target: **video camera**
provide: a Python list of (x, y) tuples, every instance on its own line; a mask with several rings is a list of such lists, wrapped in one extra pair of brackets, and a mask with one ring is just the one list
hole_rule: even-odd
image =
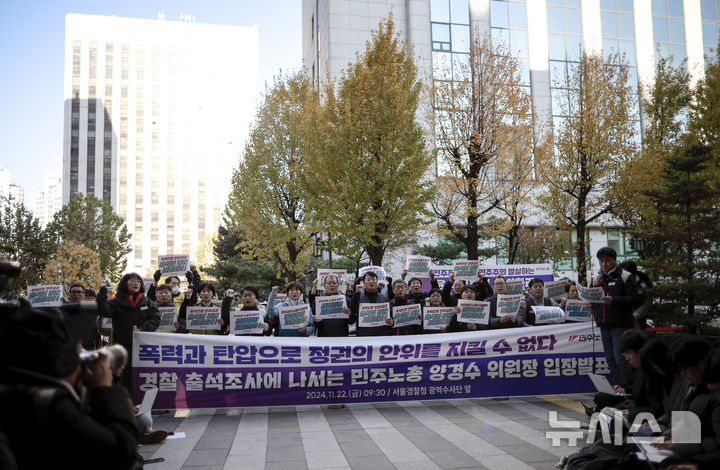
[(126, 348), (121, 345), (116, 344), (99, 349), (90, 351), (82, 349), (79, 354), (81, 366), (83, 369), (83, 378), (86, 383), (95, 381), (94, 366), (105, 356), (109, 357), (110, 367), (116, 375), (119, 375), (121, 370), (127, 365), (128, 355)]

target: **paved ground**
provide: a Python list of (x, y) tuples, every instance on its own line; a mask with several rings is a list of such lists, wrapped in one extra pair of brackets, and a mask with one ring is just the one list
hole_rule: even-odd
[(504, 401), (487, 399), (357, 404), (341, 409), (329, 409), (325, 406), (314, 406), (177, 410), (167, 414), (154, 416), (156, 429), (185, 433), (186, 437), (138, 448), (145, 458), (164, 457), (164, 462), (145, 465), (148, 470), (175, 469), (354, 469), (358, 470), (411, 469), (552, 469), (561, 457), (573, 451), (567, 447), (553, 447), (545, 435), (548, 427), (548, 411), (557, 410), (559, 419), (588, 421), (574, 398), (590, 401), (589, 395), (512, 398)]

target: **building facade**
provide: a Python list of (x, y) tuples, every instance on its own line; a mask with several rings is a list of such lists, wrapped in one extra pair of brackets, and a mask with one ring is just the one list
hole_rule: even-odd
[(145, 271), (157, 262), (157, 255), (173, 253), (194, 254), (198, 246), (218, 228), (230, 186), (230, 178), (254, 114), (258, 94), (259, 54), (257, 26), (245, 27), (197, 24), (192, 16), (180, 22), (70, 14), (66, 16), (62, 201), (66, 203), (78, 193), (88, 193), (108, 202), (124, 220), (132, 236), (132, 251), (128, 256), (128, 268)]
[[(417, 59), (421, 77), (437, 77), (440, 73), (447, 74), (447, 66), (468, 61), (471, 40), (489, 37), (494, 44), (503, 44), (522, 63), (525, 82), (530, 91), (534, 110), (540, 122), (563, 119), (559, 102), (563, 95), (561, 84), (566, 73), (574, 67), (583, 51), (610, 55), (616, 53), (622, 55), (629, 68), (631, 85), (641, 93), (641, 84), (653, 81), (656, 63), (663, 57), (677, 64), (685, 60), (693, 83), (704, 76), (706, 55), (712, 54), (718, 43), (720, 19), (720, 0), (363, 0), (303, 0), (303, 53), (307, 75), (315, 79), (336, 78), (364, 47), (378, 23), (392, 13), (398, 29), (407, 41)], [(605, 220), (603, 224), (592, 227), (589, 232), (588, 254), (594, 254), (601, 246), (612, 245), (622, 259), (634, 256), (629, 237), (613, 221)], [(574, 261), (568, 260), (560, 268), (573, 277)]]
[(3, 167), (0, 171), (0, 211), (4, 211), (8, 204), (20, 205), (24, 205), (24, 187), (11, 183), (11, 174), (9, 170)]
[(42, 227), (46, 227), (52, 220), (55, 213), (59, 211), (62, 207), (62, 184), (61, 171), (54, 171), (52, 172), (46, 172), (43, 177), (43, 184), (36, 189), (33, 213), (40, 223)]

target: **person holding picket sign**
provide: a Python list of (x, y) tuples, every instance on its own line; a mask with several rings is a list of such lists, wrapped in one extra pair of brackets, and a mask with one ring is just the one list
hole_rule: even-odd
[(316, 331), (310, 315), (307, 316), (305, 327), (295, 328), (282, 328), (281, 325), (279, 307), (296, 306), (304, 305), (302, 284), (296, 282), (292, 282), (286, 287), (287, 299), (277, 304), (276, 303), (279, 286), (273, 286), (269, 297), (268, 298), (267, 311), (273, 325), (278, 336), (311, 336)]

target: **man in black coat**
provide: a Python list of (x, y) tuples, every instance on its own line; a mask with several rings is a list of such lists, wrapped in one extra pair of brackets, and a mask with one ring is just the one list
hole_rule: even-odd
[(87, 401), (79, 391), (83, 388), (79, 379), (84, 369), (80, 366), (76, 342), (72, 341), (62, 314), (24, 308), (3, 319), (0, 329), (0, 413), (0, 431), (6, 435), (18, 468), (55, 468), (96, 469), (101, 461), (101, 468), (128, 469), (135, 462), (138, 430), (135, 417), (132, 412), (128, 395), (122, 387), (113, 384), (113, 377), (108, 357), (104, 356), (90, 367), (94, 378), (87, 386)]
[[(343, 318), (327, 319), (324, 320), (316, 315), (316, 311), (317, 285), (318, 280), (316, 278), (312, 285), (312, 289), (309, 295), (309, 300), (318, 337), (346, 337), (349, 333), (349, 324), (354, 323), (348, 318), (351, 312), (349, 307), (351, 299), (346, 296), (346, 306), (344, 311), (348, 316), (347, 320)], [(330, 296), (339, 295), (339, 279), (337, 275), (333, 274), (328, 274), (323, 281), (323, 285), (325, 292), (325, 296)]]
[(595, 321), (600, 330), (603, 343), (604, 352), (615, 384), (624, 384), (630, 382), (631, 367), (621, 353), (619, 348), (620, 338), (624, 332), (633, 326), (633, 308), (641, 299), (641, 291), (633, 276), (629, 272), (622, 270), (617, 260), (616, 251), (610, 247), (603, 247), (596, 253), (600, 264), (600, 271), (593, 281), (593, 286), (602, 287), (603, 291), (602, 303), (593, 303), (592, 307)]

